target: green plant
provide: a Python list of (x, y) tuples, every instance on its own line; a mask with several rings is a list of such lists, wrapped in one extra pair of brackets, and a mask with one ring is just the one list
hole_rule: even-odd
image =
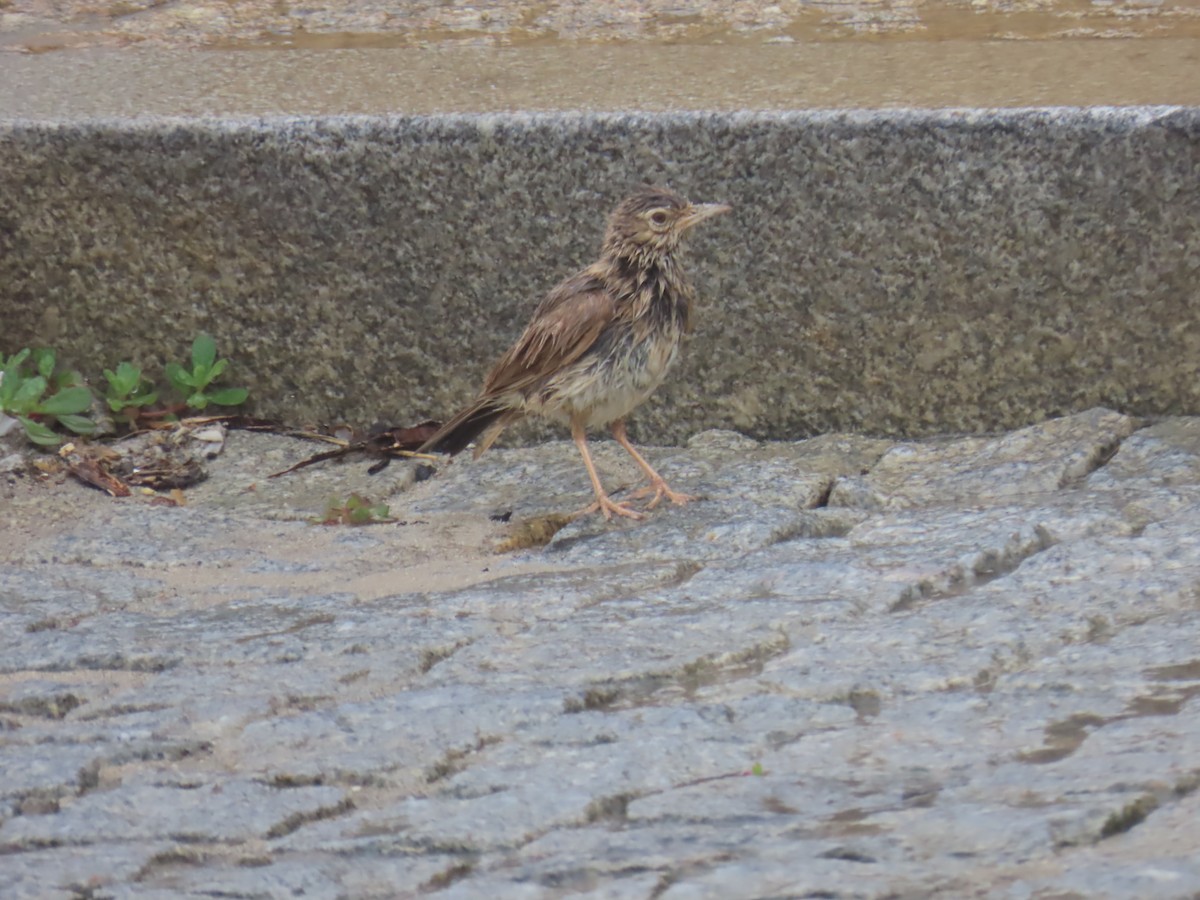
[(336, 496), (329, 498), (322, 516), (313, 520), (315, 524), (336, 525), (360, 525), (393, 522), (389, 515), (389, 507), (385, 504), (372, 504), (370, 500), (354, 492), (344, 500)]
[(122, 361), (116, 366), (116, 371), (105, 369), (102, 373), (109, 384), (104, 397), (111, 411), (115, 414), (125, 413), (126, 418), (132, 421), (136, 416), (136, 409), (156, 403), (159, 396), (151, 381), (143, 376), (140, 368), (128, 362)]
[(172, 386), (186, 397), (186, 406), (196, 409), (203, 409), (210, 403), (225, 406), (239, 405), (247, 399), (248, 391), (244, 388), (221, 388), (209, 391), (209, 385), (223, 373), (229, 363), (228, 358), (216, 359), (216, 347), (212, 336), (201, 334), (193, 341), (191, 354), (192, 366), (190, 371), (177, 363), (167, 363), (165, 373)]
[[(30, 441), (43, 446), (53, 446), (61, 442), (61, 438), (45, 422), (55, 422), (78, 434), (93, 434), (97, 424), (81, 414), (90, 408), (93, 399), (78, 373), (72, 371), (55, 373), (56, 360), (53, 351), (46, 349), (32, 350), (26, 347), (3, 362), (3, 368), (0, 374), (0, 410), (20, 421)], [(32, 369), (26, 366), (27, 361), (32, 362)]]

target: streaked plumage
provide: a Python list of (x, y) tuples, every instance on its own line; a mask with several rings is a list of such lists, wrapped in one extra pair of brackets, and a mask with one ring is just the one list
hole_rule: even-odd
[(729, 209), (721, 204), (694, 205), (665, 188), (644, 187), (621, 203), (609, 218), (600, 260), (560, 283), (540, 302), (523, 334), (491, 370), (476, 401), (448, 421), (421, 449), (456, 454), (477, 439), (475, 457), (486, 451), (506, 427), (528, 415), (538, 415), (568, 424), (588, 470), (597, 499), (591, 509), (637, 518), (641, 514), (610, 499), (601, 486), (586, 444), (586, 428), (611, 425), (613, 434), (648, 476), (654, 496), (648, 507), (653, 508), (664, 496), (678, 504), (691, 498), (673, 491), (629, 443), (623, 419), (658, 387), (677, 356), (682, 337), (690, 328), (690, 310), (695, 292), (674, 257), (683, 233), (698, 222)]

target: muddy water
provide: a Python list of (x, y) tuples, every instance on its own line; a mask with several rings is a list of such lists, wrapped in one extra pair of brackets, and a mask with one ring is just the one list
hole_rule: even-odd
[(505, 48), (453, 45), (277, 51), (95, 48), (40, 54), (0, 53), (0, 117), (67, 118), (86, 116), (431, 113), (440, 111), (682, 109), (881, 107), (1008, 107), (1073, 105), (1200, 104), (1200, 38), (1038, 41), (901, 41), (755, 45), (537, 44)]
[(299, 5), (282, 0), (163, 0), (107, 3), (72, 0), (0, 0), (0, 117), (69, 118), (83, 116), (410, 113), (521, 110), (795, 109), (841, 107), (1007, 107), (1073, 105), (1200, 104), (1200, 0), (811, 0), (799, 5), (750, 0), (733, 5), (701, 0), (614, 0), (600, 5), (564, 0), (477, 0), (469, 5), (431, 2), (346, 4), (316, 0)]

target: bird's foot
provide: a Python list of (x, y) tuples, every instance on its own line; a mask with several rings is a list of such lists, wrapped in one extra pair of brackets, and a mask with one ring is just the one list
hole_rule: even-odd
[(611, 521), (613, 515), (639, 520), (645, 518), (643, 514), (629, 507), (614, 501), (606, 495), (599, 495), (596, 501), (574, 514), (573, 518), (590, 514), (599, 511), (605, 519)]
[(665, 498), (675, 505), (684, 505), (699, 498), (671, 490), (664, 479), (659, 478), (651, 480), (650, 484), (639, 489), (630, 495), (630, 499), (638, 499), (653, 494), (652, 500), (646, 505), (646, 509), (653, 509)]

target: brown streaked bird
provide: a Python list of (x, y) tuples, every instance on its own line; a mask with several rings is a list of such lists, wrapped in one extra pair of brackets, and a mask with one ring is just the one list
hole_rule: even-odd
[(690, 310), (695, 292), (675, 256), (683, 234), (693, 226), (730, 208), (721, 204), (693, 204), (666, 188), (646, 186), (622, 201), (609, 218), (599, 260), (559, 284), (540, 302), (523, 334), (492, 368), (476, 400), (448, 421), (421, 447), (421, 451), (457, 454), (477, 439), (474, 455), (477, 459), (508, 426), (531, 414), (566, 423), (587, 469), (596, 500), (581, 512), (599, 511), (608, 519), (614, 514), (638, 519), (642, 513), (611, 499), (600, 482), (587, 443), (587, 428), (609, 425), (613, 436), (649, 478), (649, 485), (632, 494), (633, 499), (653, 493), (647, 508), (654, 508), (664, 497), (678, 505), (695, 498), (673, 491), (629, 441), (624, 419), (657, 388), (678, 355), (683, 335), (690, 330)]

